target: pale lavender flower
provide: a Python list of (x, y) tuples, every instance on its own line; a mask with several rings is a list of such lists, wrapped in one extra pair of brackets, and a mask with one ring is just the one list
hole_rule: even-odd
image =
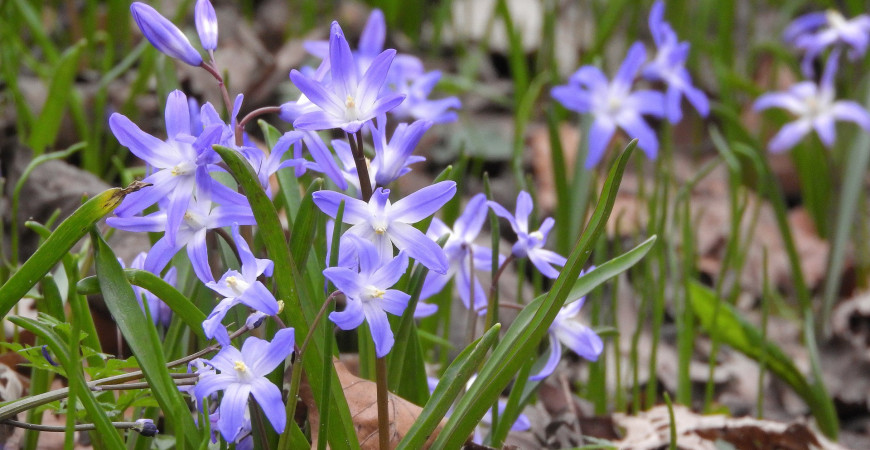
[(219, 417), (217, 425), (224, 439), (230, 443), (238, 436), (244, 425), (244, 416), (250, 395), (252, 395), (277, 433), (284, 432), (286, 416), (285, 407), (280, 389), (265, 377), (282, 363), (294, 351), (294, 328), (286, 328), (278, 331), (270, 342), (254, 337), (248, 337), (242, 345), (241, 351), (231, 346), (224, 346), (209, 362), (217, 371), (201, 373), (194, 392), (198, 400), (218, 391), (224, 391), (220, 404)]
[(168, 224), (166, 231), (171, 243), (175, 241), (175, 233), (184, 218), (184, 212), (192, 197), (196, 179), (195, 173), (198, 167), (213, 163), (211, 145), (218, 142), (221, 131), (219, 126), (209, 126), (196, 138), (189, 134), (191, 130), (191, 123), (187, 98), (180, 90), (171, 92), (166, 102), (165, 119), (168, 140), (162, 141), (146, 133), (123, 115), (115, 113), (109, 119), (110, 128), (120, 143), (157, 171), (146, 177), (143, 181), (153, 185), (127, 195), (115, 212), (118, 216), (128, 217), (138, 213), (164, 198), (168, 200), (167, 212)]
[[(449, 266), (445, 275), (429, 271), (424, 281), (419, 299), (426, 299), (441, 291), (449, 280), (455, 278), (456, 288), (463, 303), (467, 308), (472, 308), (480, 314), (484, 313), (487, 303), (485, 289), (474, 274), (475, 270), (491, 271), (492, 261), (492, 249), (474, 243), (487, 216), (487, 202), (485, 194), (478, 194), (470, 200), (461, 216), (457, 218), (452, 229), (437, 218), (433, 219), (427, 234), (432, 240), (436, 241), (445, 235), (449, 236), (443, 247)], [(505, 257), (499, 255), (500, 261)]]
[(398, 256), (383, 264), (374, 245), (367, 240), (352, 235), (350, 240), (346, 242), (355, 246), (359, 261), (359, 271), (341, 266), (326, 268), (322, 273), (348, 298), (344, 311), (330, 313), (329, 318), (342, 330), (356, 329), (364, 320), (368, 323), (374, 343), (377, 357), (381, 358), (388, 354), (394, 343), (394, 337), (386, 313), (401, 316), (405, 309), (410, 298), (409, 294), (391, 288), (402, 276), (408, 267), (408, 255), (401, 251)]
[[(165, 328), (168, 328), (171, 322), (172, 314), (171, 308), (151, 292), (133, 284), (133, 289), (137, 299), (143, 309), (146, 307), (143, 303), (143, 297), (148, 308), (152, 319), (155, 325), (161, 325)], [(130, 265), (130, 268), (135, 269), (145, 270), (145, 263), (147, 256), (147, 252), (140, 252), (133, 260)], [(168, 285), (176, 286), (177, 276), (177, 268), (171, 267), (162, 278)]]
[(257, 279), (261, 275), (271, 276), (273, 267), (272, 260), (255, 258), (247, 244), (240, 234), (238, 225), (234, 223), (232, 233), (241, 261), (241, 272), (234, 270), (229, 270), (216, 282), (210, 281), (205, 283), (207, 287), (224, 296), (223, 300), (216, 306), (203, 323), (203, 327), (206, 337), (211, 338), (215, 336), (219, 328), (223, 328), (221, 322), (231, 307), (240, 303), (268, 315), (278, 314), (279, 306), (273, 294)]
[(417, 121), (411, 124), (402, 123), (397, 126), (391, 138), (387, 140), (386, 132), (387, 124), (386, 115), (379, 115), (378, 120), (378, 126), (370, 125), (374, 147), (375, 155), (371, 162), (371, 170), (377, 185), (385, 187), (403, 175), (411, 171), (408, 166), (415, 163), (425, 161), (424, 157), (411, 155), (425, 132), (431, 127), (432, 122), (426, 121)]
[(312, 194), (315, 204), (328, 216), (335, 218), (341, 201), (345, 202), (343, 222), (354, 225), (346, 231), (361, 237), (374, 243), (383, 262), (389, 260), (393, 254), (393, 245), (431, 270), (440, 273), (447, 273), (448, 263), (444, 252), (437, 244), (411, 225), (433, 214), (452, 198), (456, 191), (456, 183), (452, 181), (443, 181), (431, 186), (426, 187), (399, 200), (395, 204), (389, 201), (389, 189), (377, 188), (368, 203), (341, 193), (330, 191), (319, 191)]
[(512, 228), (517, 235), (517, 241), (512, 248), (512, 254), (518, 258), (527, 257), (543, 275), (554, 279), (559, 276), (559, 271), (552, 266), (564, 266), (566, 258), (552, 251), (543, 248), (548, 236), (554, 225), (554, 219), (549, 217), (544, 220), (538, 230), (530, 232), (528, 220), (533, 208), (532, 198), (527, 191), (521, 191), (517, 197), (516, 208), (516, 213), (512, 214), (499, 204), (489, 200), (488, 205), (498, 216), (508, 220)]
[(454, 109), (459, 109), (462, 105), (460, 100), (454, 96), (437, 99), (430, 99), (429, 97), (443, 74), (437, 70), (424, 73), (422, 63), (418, 58), (410, 55), (397, 55), (388, 76), (388, 85), (396, 91), (405, 95), (405, 100), (390, 112), (397, 118), (412, 118), (418, 120), (426, 120), (435, 123), (446, 123), (456, 121), (458, 117)]
[[(561, 308), (548, 330), (550, 349), (550, 355), (545, 365), (538, 374), (530, 376), (529, 380), (538, 381), (544, 379), (554, 372), (562, 356), (562, 343), (576, 354), (590, 361), (596, 362), (603, 350), (603, 341), (594, 331), (582, 324), (576, 319), (585, 301), (585, 296), (577, 300), (569, 303)], [(591, 268), (580, 273), (581, 277), (595, 268)]]
[(654, 81), (661, 81), (667, 84), (667, 90), (665, 95), (667, 119), (672, 123), (678, 123), (682, 117), (680, 103), (683, 96), (694, 106), (701, 116), (706, 117), (709, 113), (709, 102), (703, 91), (693, 86), (690, 74), (685, 66), (690, 46), (688, 42), (679, 42), (675, 32), (668, 23), (664, 21), (664, 2), (660, 0), (654, 4), (649, 17), (649, 26), (658, 51), (654, 60), (647, 64), (642, 71), (644, 77)]
[(814, 12), (806, 14), (794, 20), (786, 29), (784, 33), (784, 40), (805, 52), (801, 67), (806, 76), (812, 75), (812, 61), (830, 46), (841, 46), (849, 47), (849, 57), (854, 60), (864, 55), (870, 42), (870, 16), (863, 14), (847, 20), (841, 13), (835, 10), (829, 10), (825, 12)]
[(190, 43), (186, 36), (172, 23), (149, 5), (139, 2), (133, 2), (130, 7), (131, 12), (136, 23), (146, 38), (156, 49), (170, 57), (178, 59), (192, 66), (200, 66), (203, 61), (200, 54)]
[(654, 131), (643, 119), (643, 114), (663, 118), (665, 111), (665, 100), (662, 93), (650, 90), (631, 91), (635, 76), (645, 60), (646, 54), (643, 44), (636, 42), (630, 49), (612, 82), (609, 82), (601, 70), (593, 66), (583, 66), (570, 77), (568, 84), (554, 87), (550, 94), (565, 107), (576, 112), (592, 114), (594, 118), (588, 137), (588, 153), (585, 165), (587, 169), (595, 166), (601, 159), (617, 127), (622, 128), (630, 137), (638, 139), (638, 145), (650, 159), (655, 159), (658, 151), (658, 140)]
[(836, 50), (828, 59), (820, 84), (809, 81), (800, 82), (790, 87), (787, 92), (775, 92), (762, 95), (754, 102), (754, 109), (758, 111), (774, 107), (785, 109), (797, 116), (796, 120), (785, 125), (768, 144), (769, 150), (777, 153), (790, 149), (814, 128), (824, 146), (831, 147), (836, 139), (835, 121), (842, 120), (853, 122), (870, 132), (870, 114), (857, 102), (845, 100), (835, 100), (834, 83), (838, 56)]
[(209, 0), (197, 0), (195, 7), (195, 25), (202, 45), (205, 50), (212, 51), (216, 49), (218, 37), (218, 23), (215, 9)]
[[(197, 277), (204, 282), (213, 281), (205, 239), (207, 230), (229, 226), (235, 223), (242, 225), (255, 225), (255, 219), (245, 197), (210, 179), (205, 167), (201, 166), (196, 170), (197, 184), (196, 194), (182, 213), (182, 222), (175, 232), (176, 239), (170, 241), (168, 229), (171, 225), (167, 222), (167, 212), (163, 210), (141, 217), (114, 217), (107, 219), (107, 224), (121, 230), (140, 232), (159, 232), (166, 231), (166, 235), (157, 241), (149, 252), (144, 265), (145, 270), (158, 274), (181, 248), (187, 247), (187, 252)], [(222, 204), (216, 207), (212, 201), (213, 193), (219, 192)]]
[(380, 94), (396, 51), (391, 49), (384, 51), (376, 57), (366, 71), (361, 76), (353, 55), (341, 29), (337, 22), (332, 22), (329, 52), (331, 81), (328, 86), (306, 76), (296, 70), (291, 71), (290, 77), (293, 82), (308, 99), (321, 109), (303, 114), (294, 120), (294, 128), (310, 130), (318, 130), (340, 128), (349, 133), (356, 133), (365, 122), (392, 109), (405, 98), (400, 94)]

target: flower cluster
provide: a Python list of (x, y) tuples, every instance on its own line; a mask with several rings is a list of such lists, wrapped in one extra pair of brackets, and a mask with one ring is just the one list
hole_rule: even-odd
[[(552, 96), (569, 110), (591, 114), (594, 119), (588, 135), (588, 152), (585, 163), (587, 169), (595, 167), (602, 158), (617, 128), (624, 130), (629, 137), (638, 139), (638, 145), (650, 159), (655, 159), (658, 153), (659, 143), (655, 132), (643, 117), (666, 118), (673, 124), (682, 120), (681, 100), (684, 96), (703, 117), (709, 113), (709, 102), (706, 95), (694, 86), (685, 65), (690, 47), (688, 42), (680, 42), (674, 31), (664, 19), (664, 1), (658, 0), (653, 7), (649, 19), (649, 25), (657, 50), (655, 58), (647, 62), (647, 52), (642, 42), (634, 42), (611, 82), (599, 68), (592, 66), (583, 66), (570, 76), (567, 84), (554, 87), (551, 92)], [(648, 81), (665, 83), (666, 93), (648, 89), (633, 90), (639, 73)]]
[[(250, 442), (251, 422), (248, 406), (251, 395), (277, 433), (283, 432), (287, 418), (281, 390), (265, 377), (290, 357), (297, 339), (292, 328), (279, 327), (270, 341), (248, 336), (238, 350), (224, 322), (232, 308), (243, 307), (249, 315), (238, 335), (281, 313), (282, 305), (270, 290), (273, 262), (256, 256), (248, 240), (257, 220), (250, 203), (231, 182), (214, 146), (239, 153), (249, 164), (267, 197), (274, 198), (272, 177), (281, 170), (301, 177), (314, 170), (330, 180), (328, 188), (310, 194), (315, 206), (328, 217), (327, 243), (335, 232), (338, 244), (337, 262), (322, 269), (322, 276), (337, 290), (325, 296), (324, 308), (332, 298), (345, 299), (327, 318), (343, 331), (367, 323), (378, 359), (390, 353), (396, 340), (387, 315), (421, 317), (435, 313), (439, 306), (422, 302), (440, 292), (453, 279), (460, 298), (473, 316), (487, 311), (487, 293), (477, 271), (490, 271), (495, 260), (501, 272), (512, 260), (527, 258), (545, 277), (556, 278), (566, 258), (544, 247), (555, 220), (548, 218), (532, 231), (533, 200), (527, 192), (520, 192), (514, 214), (480, 194), (474, 196), (452, 226), (433, 216), (458, 193), (456, 181), (441, 181), (400, 197), (394, 184), (424, 158), (413, 153), (425, 133), (436, 124), (456, 120), (457, 98), (429, 99), (441, 73), (424, 71), (421, 60), (383, 47), (387, 36), (382, 12), (372, 12), (356, 50), (352, 49), (337, 21), (332, 23), (328, 42), (307, 42), (309, 52), (323, 59), (317, 68), (292, 69), (290, 79), (302, 94), (297, 101), (252, 112), (239, 120), (244, 97), (240, 93), (232, 103), (215, 58), (218, 40), (216, 12), (208, 0), (198, 0), (194, 9), (196, 27), (207, 61), (176, 26), (149, 6), (136, 2), (130, 8), (143, 35), (162, 53), (207, 71), (219, 82), (227, 119), (210, 102), (200, 105), (180, 91), (170, 93), (165, 107), (166, 138), (153, 137), (120, 113), (112, 114), (108, 124), (119, 142), (147, 164), (144, 189), (129, 195), (106, 222), (117, 229), (162, 234), (148, 253), (138, 256), (132, 266), (163, 276), (172, 285), (179, 274), (169, 262), (185, 247), (193, 275), (216, 296), (217, 302), (201, 325), (206, 337), (216, 339), (220, 350), (210, 359), (190, 362), (198, 381), (194, 387), (185, 387), (203, 411), (228, 443)], [(593, 360), (601, 351), (601, 341), (593, 332), (567, 320), (579, 306), (559, 318), (550, 329), (574, 351)], [(294, 127), (279, 137), (270, 150), (259, 148), (245, 133), (245, 123), (260, 113), (276, 113)], [(507, 220), (518, 238), (508, 258), (475, 242), (490, 212)], [(649, 66), (647, 72), (672, 86), (676, 96), (697, 96), (685, 72), (669, 72)], [(166, 306), (147, 291), (136, 291), (156, 322), (166, 326), (172, 318)], [(653, 94), (630, 93), (623, 76), (609, 95), (648, 102)], [(427, 272), (417, 298), (413, 300), (408, 274), (415, 266)], [(660, 47), (679, 46), (668, 27), (661, 28)], [(551, 372), (561, 353), (558, 341), (553, 341), (547, 369)], [(643, 55), (636, 50), (624, 72), (637, 72)], [(215, 235), (228, 244), (220, 254), (223, 270), (218, 269)], [(616, 123), (626, 128), (643, 119), (618, 117)], [(343, 137), (327, 143), (319, 132), (329, 130)], [(367, 136), (374, 151), (371, 160), (364, 151)], [(419, 224), (432, 219), (426, 234)], [(582, 83), (599, 81), (594, 73)]]
[(796, 116), (796, 120), (784, 125), (768, 144), (768, 150), (777, 153), (791, 149), (814, 129), (823, 145), (830, 148), (836, 140), (835, 121), (850, 121), (870, 132), (870, 115), (858, 102), (847, 100), (836, 100), (834, 85), (840, 56), (843, 46), (850, 47), (849, 53), (853, 60), (865, 53), (870, 37), (870, 16), (862, 15), (847, 21), (838, 11), (830, 11), (809, 13), (794, 20), (784, 32), (784, 39), (796, 48), (805, 52), (801, 65), (804, 76), (811, 77), (813, 73), (812, 64), (827, 48), (833, 46), (833, 50), (828, 54), (819, 82), (805, 80), (793, 85), (785, 92), (765, 93), (755, 101), (754, 110), (759, 111), (771, 108), (782, 108)]

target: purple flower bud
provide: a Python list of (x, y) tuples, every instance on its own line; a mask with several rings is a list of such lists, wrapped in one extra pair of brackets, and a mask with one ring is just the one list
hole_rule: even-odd
[(151, 419), (140, 419), (136, 421), (137, 426), (133, 428), (137, 431), (143, 436), (148, 437), (153, 437), (157, 435), (159, 431), (157, 427)]
[(138, 26), (150, 43), (159, 51), (169, 56), (183, 61), (193, 66), (199, 66), (202, 62), (202, 58), (199, 52), (192, 46), (187, 38), (178, 28), (149, 5), (139, 2), (134, 2), (130, 7), (132, 15)]
[(217, 46), (218, 30), (218, 23), (214, 7), (209, 0), (197, 0), (195, 7), (195, 22), (197, 31), (203, 48), (208, 51), (215, 50)]

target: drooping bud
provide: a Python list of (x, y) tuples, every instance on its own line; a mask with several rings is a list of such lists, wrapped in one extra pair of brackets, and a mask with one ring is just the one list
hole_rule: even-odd
[(215, 9), (209, 0), (197, 0), (195, 7), (195, 22), (197, 31), (202, 45), (205, 50), (211, 51), (216, 49), (218, 36), (218, 24)]
[(134, 2), (130, 8), (135, 21), (145, 37), (159, 51), (169, 56), (183, 61), (193, 66), (199, 66), (203, 61), (201, 55), (191, 44), (185, 35), (178, 28), (149, 5), (139, 2)]
[(153, 437), (157, 435), (159, 431), (157, 427), (151, 419), (140, 419), (136, 421), (137, 426), (133, 428), (143, 436), (148, 437)]

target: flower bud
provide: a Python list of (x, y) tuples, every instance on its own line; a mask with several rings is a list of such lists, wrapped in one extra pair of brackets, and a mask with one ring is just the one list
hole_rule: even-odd
[(215, 9), (209, 0), (197, 0), (195, 7), (195, 22), (197, 31), (202, 45), (205, 50), (215, 50), (217, 46), (218, 30), (218, 24)]
[(153, 437), (157, 435), (159, 431), (157, 427), (151, 419), (140, 419), (136, 421), (137, 426), (133, 428), (143, 436), (148, 437)]
[(130, 8), (137, 25), (148, 40), (157, 50), (169, 56), (183, 61), (193, 66), (199, 66), (202, 62), (202, 58), (199, 52), (192, 46), (187, 38), (178, 28), (149, 5), (139, 2), (134, 2)]

